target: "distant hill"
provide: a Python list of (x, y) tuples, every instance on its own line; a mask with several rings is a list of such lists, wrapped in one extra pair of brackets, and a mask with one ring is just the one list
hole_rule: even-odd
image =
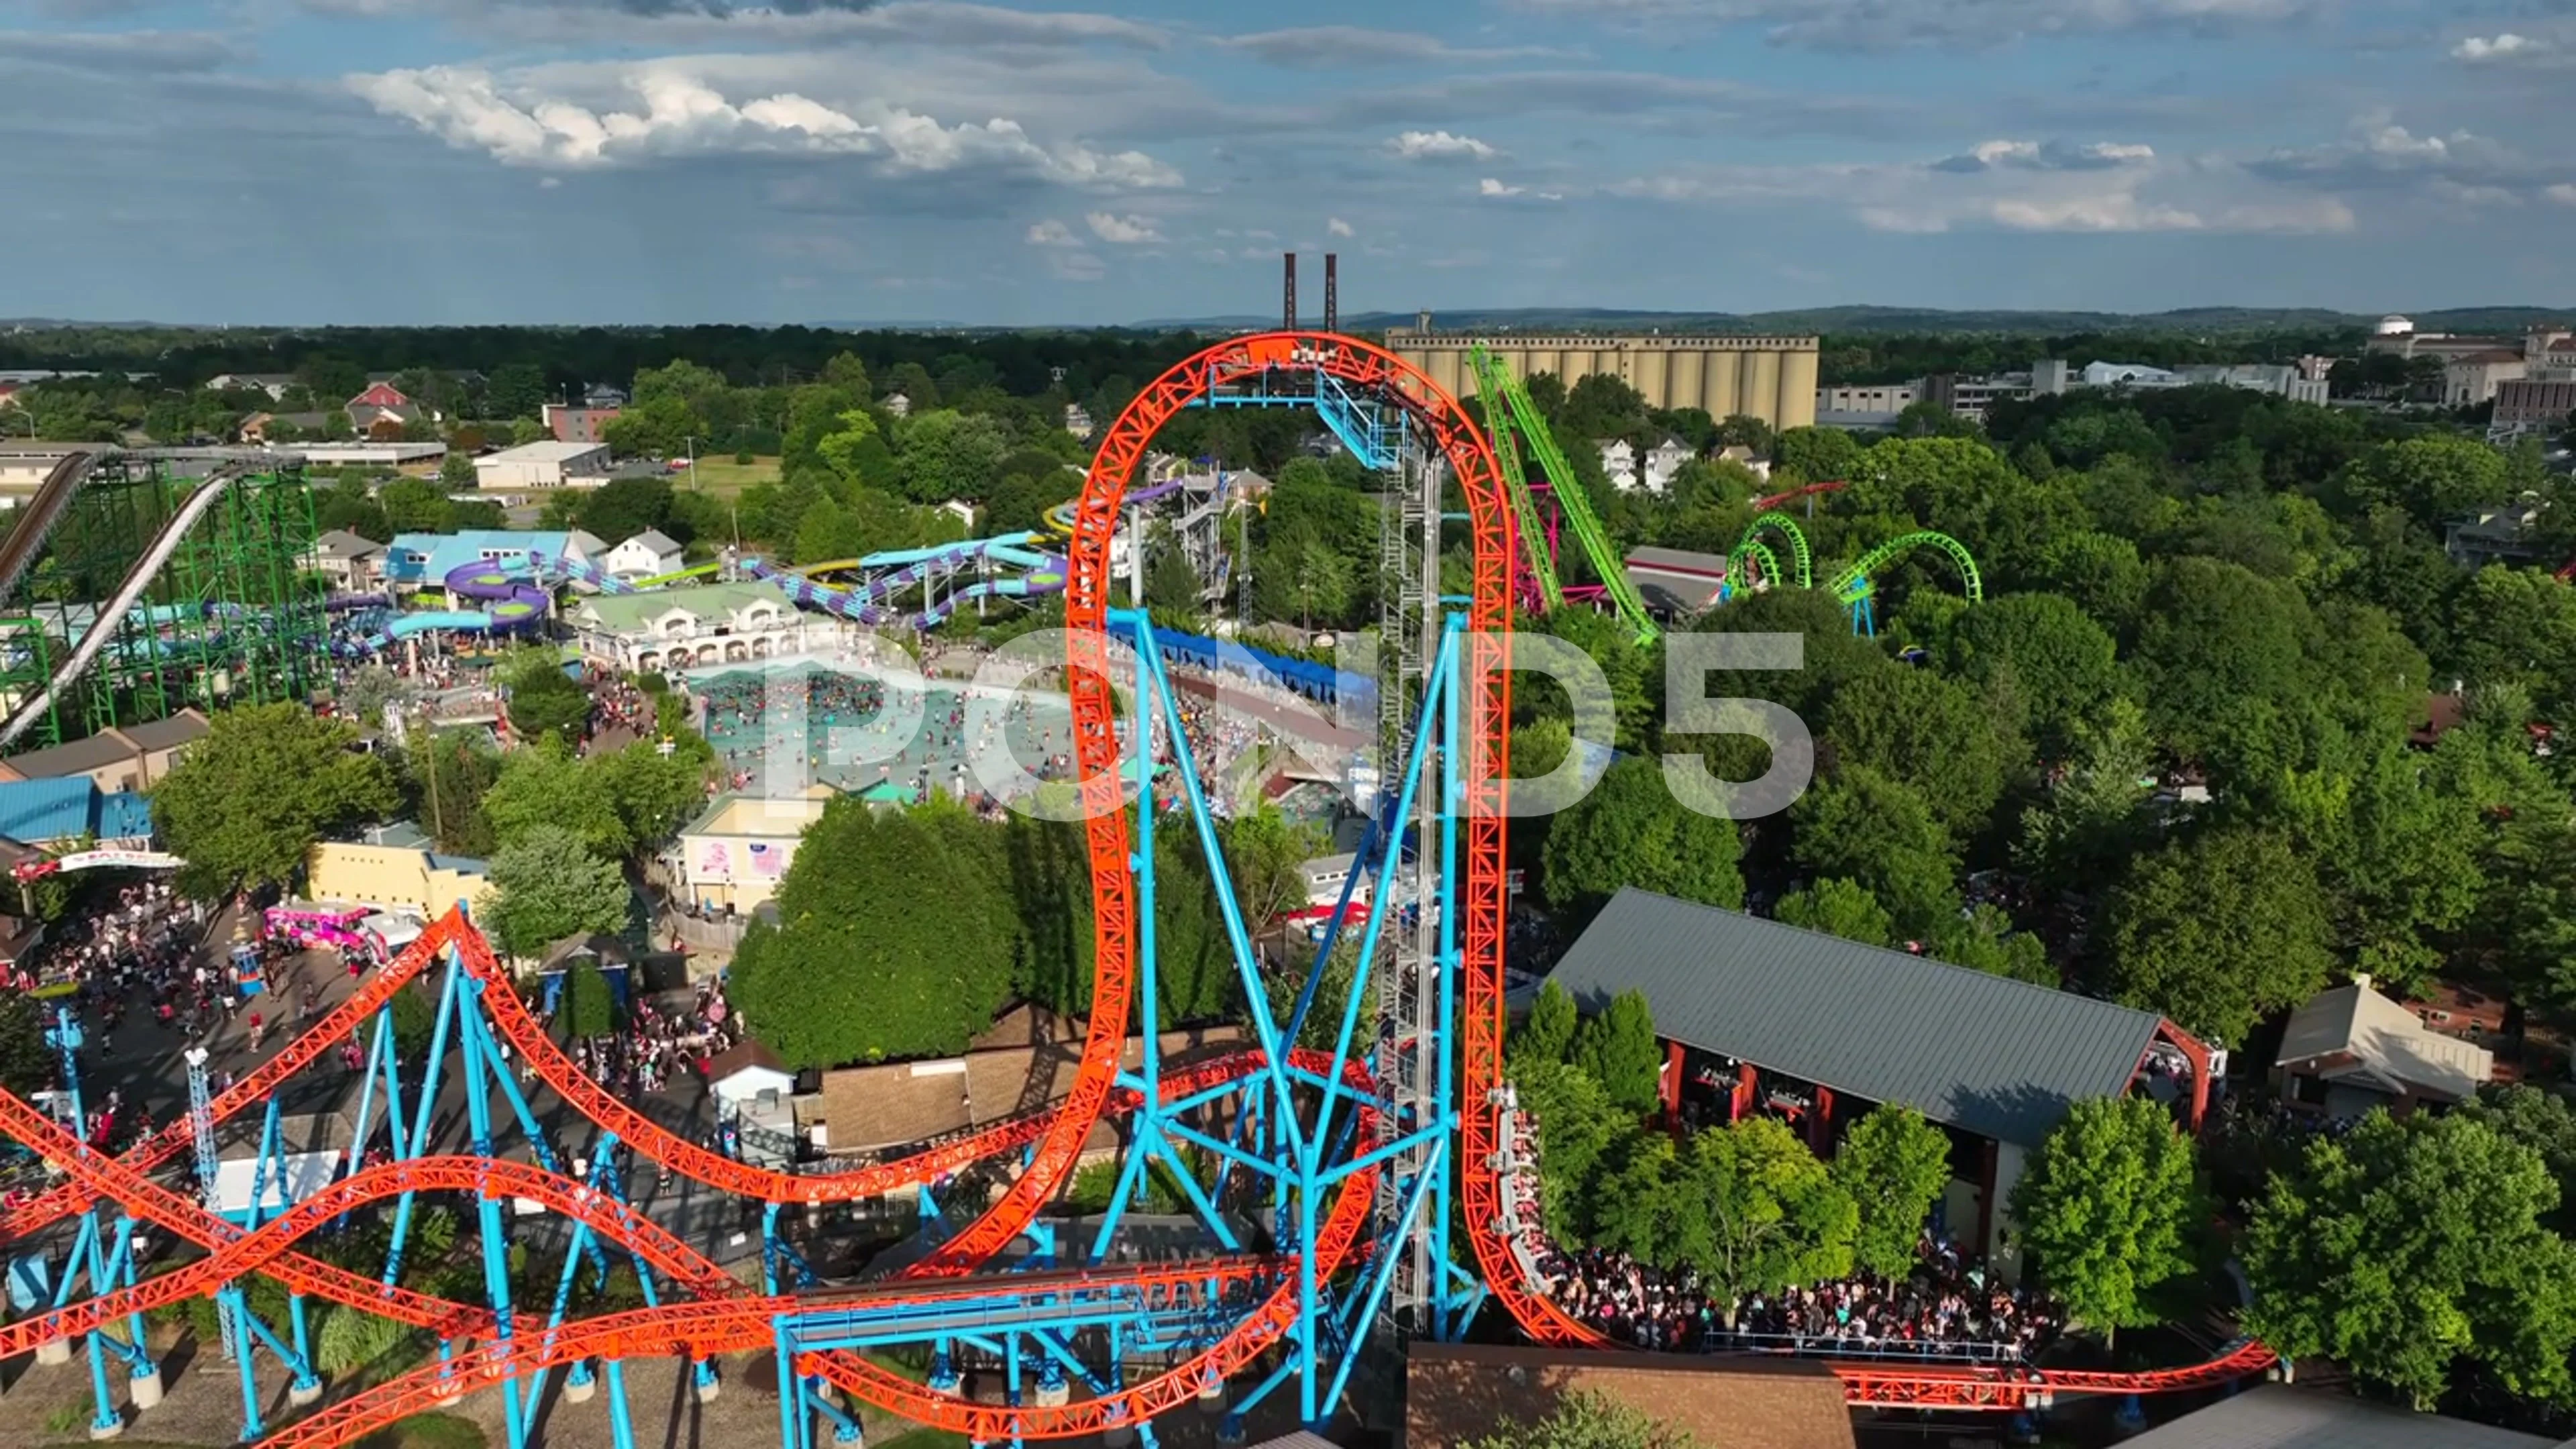
[[(2339, 330), (2372, 326), (2380, 316), (2311, 309), (2204, 307), (2145, 314), (2098, 312), (1950, 310), (1857, 305), (1748, 314), (1571, 308), (1450, 309), (1433, 312), (1433, 325), (1440, 330), (1509, 330), (1652, 331), (1745, 334), (1995, 334), (2049, 336), (2106, 333), (2223, 333)], [(2408, 313), (2421, 330), (2517, 333), (2530, 323), (2576, 317), (2576, 307), (2496, 306)], [(1154, 319), (1130, 324), (1140, 330), (1228, 331), (1267, 325), (1267, 316), (1232, 315), (1182, 319)], [(1345, 315), (1341, 324), (1351, 332), (1374, 332), (1415, 323), (1415, 313), (1378, 312)]]

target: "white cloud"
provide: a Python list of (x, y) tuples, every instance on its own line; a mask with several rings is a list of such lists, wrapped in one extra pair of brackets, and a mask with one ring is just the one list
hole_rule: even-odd
[(2576, 184), (2566, 183), (2557, 183), (2546, 187), (2543, 194), (2550, 200), (2559, 204), (2576, 207)]
[(1115, 188), (1179, 186), (1179, 172), (1140, 151), (1107, 152), (1071, 140), (1043, 145), (1009, 117), (949, 126), (912, 109), (872, 101), (837, 107), (798, 92), (782, 92), (737, 103), (670, 62), (626, 67), (612, 74), (626, 106), (545, 89), (528, 76), (506, 77), (475, 67), (434, 67), (348, 76), (348, 88), (385, 114), (405, 119), (458, 149), (482, 150), (504, 164), (557, 169), (601, 168), (671, 156), (763, 153), (868, 156), (885, 173), (935, 174), (982, 168), (1016, 173), (1059, 184)]
[(1474, 137), (1442, 130), (1427, 131), (1408, 130), (1386, 140), (1385, 147), (1399, 158), (1410, 160), (1490, 159), (1499, 154), (1495, 147)]
[(1031, 225), (1025, 234), (1024, 240), (1028, 245), (1044, 247), (1063, 248), (1080, 247), (1080, 242), (1062, 221), (1050, 218)]
[(1496, 178), (1488, 177), (1479, 180), (1478, 195), (1485, 197), (1510, 197), (1522, 194), (1526, 188), (1516, 185), (1508, 185)]
[(1329, 217), (1326, 226), (1327, 234), (1334, 237), (1349, 238), (1355, 235), (1354, 230), (1350, 223), (1339, 217)]
[(1116, 244), (1137, 244), (1163, 241), (1163, 237), (1148, 219), (1132, 215), (1122, 216), (1103, 211), (1087, 213), (1085, 220), (1092, 232), (1101, 239)]
[(2473, 63), (2526, 59), (2549, 51), (2552, 47), (2544, 40), (2504, 31), (2490, 38), (2471, 36), (2462, 39), (2451, 50), (2453, 58)]
[(2057, 141), (1991, 140), (1975, 146), (1967, 152), (1932, 163), (1934, 170), (1967, 173), (1999, 169), (2056, 170), (2100, 170), (2153, 162), (2157, 153), (2145, 144), (2100, 143), (2073, 145)]

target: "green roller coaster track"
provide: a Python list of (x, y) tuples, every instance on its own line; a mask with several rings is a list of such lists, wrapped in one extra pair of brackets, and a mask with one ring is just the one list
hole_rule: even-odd
[(1973, 603), (1982, 601), (1982, 580), (1977, 564), (1964, 545), (1945, 533), (1922, 529), (1889, 540), (1868, 551), (1833, 581), (1832, 588), (1838, 601), (1850, 607), (1870, 599), (1875, 593), (1874, 575), (1886, 564), (1919, 547), (1931, 547), (1948, 556), (1961, 576), (1966, 597)]
[(1553, 611), (1562, 607), (1564, 600), (1560, 581), (1547, 554), (1546, 543), (1525, 478), (1520, 451), (1503, 419), (1508, 407), (1494, 406), (1508, 385), (1495, 361), (1479, 346), (1470, 353), (1482, 396), (1487, 400), (1487, 424), (1504, 476), (1526, 562), (1536, 582), (1544, 609)]
[[(1498, 452), (1508, 455), (1511, 445), (1501, 438), (1504, 420), (1492, 402), (1499, 395), (1512, 428), (1539, 463), (1558, 505), (1620, 618), (1633, 630), (1640, 644), (1652, 644), (1660, 634), (1586, 497), (1546, 424), (1524, 388), (1508, 376), (1482, 347), (1471, 348), (1470, 360), (1486, 403), (1488, 429), (1497, 436)], [(1513, 489), (1515, 510), (1521, 517), (1525, 537), (1535, 540), (1535, 510), (1524, 485)], [(1553, 571), (1541, 567), (1541, 589), (1548, 588)]]
[(1783, 579), (1776, 556), (1758, 541), (1765, 531), (1778, 534), (1787, 542), (1794, 563), (1796, 587), (1813, 587), (1812, 550), (1804, 533), (1794, 522), (1783, 516), (1767, 513), (1756, 517), (1740, 537), (1736, 553), (1741, 553), (1750, 545), (1761, 549), (1759, 556), (1764, 569), (1762, 578), (1775, 582)]
[(1765, 580), (1776, 580), (1782, 577), (1777, 556), (1767, 544), (1749, 537), (1740, 541), (1727, 556), (1727, 581), (1731, 588), (1744, 579), (1748, 565), (1754, 575)]

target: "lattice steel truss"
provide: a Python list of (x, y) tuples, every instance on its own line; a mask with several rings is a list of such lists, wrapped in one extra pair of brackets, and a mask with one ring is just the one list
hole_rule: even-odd
[[(56, 743), (65, 735), (160, 719), (191, 705), (203, 708), (304, 698), (328, 678), (327, 585), (307, 570), (318, 530), (299, 464), (262, 462), (263, 472), (236, 472), (202, 516), (172, 539), (164, 533), (224, 460), (202, 455), (137, 452), (113, 454), (99, 461), (25, 584), (28, 615), (40, 628), (16, 633), (0, 621), (0, 685), (24, 700), (42, 690), (51, 668), (93, 627), (116, 631), (85, 675), (58, 692), (44, 718), (16, 742), (24, 748)], [(113, 619), (100, 617), (126, 580), (145, 567), (154, 571), (134, 605)]]

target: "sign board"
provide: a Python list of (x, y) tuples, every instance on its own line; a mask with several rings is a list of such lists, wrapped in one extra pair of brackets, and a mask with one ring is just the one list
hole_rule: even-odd
[(51, 859), (25, 862), (15, 868), (14, 873), (19, 880), (30, 880), (59, 871), (73, 871), (97, 868), (119, 868), (153, 870), (176, 869), (185, 863), (181, 858), (167, 853), (146, 850), (109, 848), (76, 852)]

